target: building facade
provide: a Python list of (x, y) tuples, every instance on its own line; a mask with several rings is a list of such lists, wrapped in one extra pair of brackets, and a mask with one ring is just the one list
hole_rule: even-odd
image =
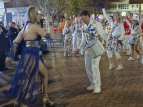
[[(111, 14), (115, 12), (120, 12), (121, 13), (122, 12), (131, 13), (135, 14), (133, 13), (139, 13), (139, 11), (140, 7), (139, 9), (140, 4), (129, 4), (129, 0), (124, 0), (121, 2), (115, 2), (113, 3), (113, 7), (109, 10), (107, 10), (108, 14)], [(141, 14), (143, 14), (143, 4), (141, 4)]]

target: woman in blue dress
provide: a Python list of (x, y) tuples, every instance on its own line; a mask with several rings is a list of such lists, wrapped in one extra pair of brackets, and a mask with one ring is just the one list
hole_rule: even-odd
[[(16, 102), (14, 104), (15, 107), (28, 107), (28, 106), (23, 104), (23, 102), (25, 98), (28, 94), (29, 98), (28, 102), (29, 101), (35, 101), (37, 97), (41, 85), (39, 75), (42, 75), (43, 89), (43, 107), (45, 107), (47, 103), (50, 107), (51, 106), (55, 104), (49, 100), (47, 92), (48, 78), (48, 71), (46, 68), (41, 55), (39, 43), (40, 43), (41, 37), (46, 37), (46, 38), (50, 37), (50, 33), (48, 33), (41, 28), (41, 27), (36, 24), (35, 23), (39, 21), (40, 17), (38, 13), (35, 9), (34, 7), (30, 7), (27, 13), (27, 19), (28, 21), (26, 25), (19, 33), (17, 38), (16, 38), (11, 51), (11, 58), (5, 62), (8, 64), (12, 61), (15, 56), (16, 51), (18, 44), (22, 42), (23, 48), (22, 52), (23, 52), (15, 73), (11, 86), (10, 91), (10, 93), (16, 96), (17, 98)], [(52, 22), (52, 18), (48, 18), (49, 26), (49, 28), (51, 28), (50, 23)]]

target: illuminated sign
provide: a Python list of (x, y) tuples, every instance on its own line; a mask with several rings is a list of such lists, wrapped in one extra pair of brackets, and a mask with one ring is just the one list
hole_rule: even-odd
[(4, 8), (4, 2), (0, 2), (0, 8)]

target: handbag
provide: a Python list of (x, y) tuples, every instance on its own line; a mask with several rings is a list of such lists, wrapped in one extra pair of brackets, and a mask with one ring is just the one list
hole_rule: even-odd
[(93, 37), (89, 31), (87, 30), (89, 35), (92, 40), (87, 44), (85, 48), (89, 54), (92, 59), (95, 58), (96, 58), (101, 55), (105, 52), (105, 50), (102, 44), (98, 39)]

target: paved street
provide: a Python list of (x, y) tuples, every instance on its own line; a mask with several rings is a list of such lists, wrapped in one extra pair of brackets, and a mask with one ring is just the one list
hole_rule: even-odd
[[(106, 54), (102, 55), (102, 58), (100, 62), (100, 67), (102, 82), (102, 92), (99, 94), (95, 94), (91, 91), (87, 91), (86, 89), (90, 84), (84, 66), (84, 58), (82, 57), (64, 57), (62, 52), (60, 51), (63, 49), (59, 50), (54, 53), (50, 53), (46, 55), (43, 56), (45, 62), (49, 72), (49, 88), (48, 90), (50, 99), (56, 103), (54, 107), (143, 107), (143, 66), (140, 62), (142, 61), (141, 60), (129, 61), (126, 59), (130, 58), (126, 56), (125, 53), (121, 53), (124, 67), (124, 69), (120, 71), (112, 70), (108, 70), (109, 63)], [(5, 107), (13, 107), (13, 104), (14, 100), (9, 100), (9, 101), (4, 97), (3, 90), (8, 90), (10, 86), (11, 81), (14, 74), (15, 69), (9, 69), (9, 70), (1, 73), (0, 76), (0, 106)], [(39, 95), (38, 99), (35, 105), (29, 105), (29, 107), (42, 107), (41, 99), (41, 95)], [(116, 66), (117, 68), (117, 62), (116, 57), (114, 61)], [(16, 66), (17, 65), (13, 65), (10, 67), (15, 68)]]

